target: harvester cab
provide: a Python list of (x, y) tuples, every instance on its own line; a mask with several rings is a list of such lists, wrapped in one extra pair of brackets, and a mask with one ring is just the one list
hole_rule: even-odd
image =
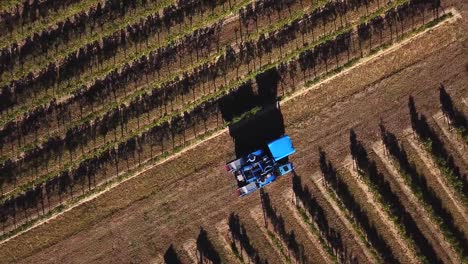
[(229, 162), (226, 165), (226, 170), (233, 174), (238, 184), (237, 192), (240, 197), (244, 196), (275, 181), (278, 176), (282, 176), (290, 172), (294, 169), (292, 163), (287, 160), (287, 157), (296, 151), (289, 136), (285, 135), (267, 144), (267, 148), (257, 150), (245, 156)]

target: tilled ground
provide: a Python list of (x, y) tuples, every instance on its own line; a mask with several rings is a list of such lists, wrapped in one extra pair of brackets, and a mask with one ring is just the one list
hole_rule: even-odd
[[(179, 256), (187, 263), (192, 261), (183, 246), (189, 239), (196, 239), (201, 226), (205, 229), (223, 260), (233, 259), (230, 252), (224, 250), (223, 242), (218, 237), (215, 225), (228, 217), (231, 212), (238, 213), (244, 223), (248, 223), (248, 232), (259, 250), (272, 263), (281, 263), (281, 256), (272, 256), (272, 247), (255, 227), (249, 213), (251, 209), (260, 205), (259, 193), (255, 193), (243, 199), (236, 198), (234, 180), (224, 171), (223, 164), (234, 156), (234, 145), (227, 132), (200, 145), (175, 159), (157, 166), (143, 174), (66, 213), (3, 244), (0, 249), (0, 262), (45, 263), (101, 263), (120, 262), (147, 263), (159, 259), (172, 243)], [(292, 138), (298, 151), (292, 158), (299, 176), (312, 175), (318, 171), (318, 148), (322, 147), (338, 167), (349, 153), (349, 130), (353, 128), (360, 139), (370, 146), (379, 139), (378, 124), (381, 118), (388, 129), (399, 136), (410, 126), (407, 105), (409, 94), (414, 96), (418, 110), (428, 116), (434, 115), (439, 109), (437, 86), (442, 82), (456, 102), (468, 96), (467, 39), (466, 5), (454, 5), (464, 17), (453, 24), (447, 24), (430, 31), (386, 54), (364, 63), (337, 77), (282, 105), (281, 110), (285, 123), (286, 131)], [(266, 189), (276, 206), (284, 204), (284, 190), (291, 187), (290, 178), (282, 178)], [(457, 155), (458, 165), (466, 172), (466, 167), (462, 157)], [(305, 235), (298, 238), (305, 246), (310, 242)], [(295, 222), (289, 228), (299, 229)], [(327, 213), (334, 214), (329, 207)], [(311, 263), (321, 263), (312, 259)], [(357, 255), (363, 254), (355, 250)]]

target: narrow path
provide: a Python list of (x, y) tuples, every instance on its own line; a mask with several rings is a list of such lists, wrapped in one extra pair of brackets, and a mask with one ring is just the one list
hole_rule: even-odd
[(369, 250), (369, 249), (361, 239), (359, 235), (350, 222), (346, 217), (343, 212), (336, 203), (336, 201), (331, 197), (329, 193), (325, 188), (322, 181), (317, 180), (321, 178), (319, 173), (315, 173), (315, 176), (311, 177), (319, 190), (325, 199), (335, 212), (335, 213), (348, 230), (354, 236), (355, 240), (358, 244), (366, 256), (370, 263), (376, 263), (379, 261), (375, 257)]
[[(372, 146), (372, 148), (384, 165), (387, 170), (396, 181), (403, 192), (413, 206), (417, 210), (416, 212), (421, 220), (421, 223), (425, 225), (429, 229), (431, 233), (436, 239), (435, 243), (438, 243), (443, 250), (443, 252), (439, 252), (439, 254), (443, 255), (445, 254), (452, 263), (460, 263), (460, 259), (449, 242), (445, 238), (442, 234), (442, 232), (439, 227), (432, 219), (431, 215), (427, 211), (424, 206), (418, 203), (419, 199), (415, 196), (413, 192), (402, 177), (398, 171), (395, 164), (390, 158), (391, 157), (385, 155), (383, 145), (377, 142)], [(421, 201), (422, 204), (425, 201)]]
[(292, 197), (293, 197), (292, 189), (288, 189), (283, 195), (287, 208), (289, 209), (292, 214), (292, 215), (301, 227), (305, 233), (305, 234), (312, 243), (314, 245), (315, 245), (320, 255), (325, 262), (325, 263), (330, 264), (334, 263), (333, 258), (327, 251), (325, 251), (318, 237), (310, 231), (310, 227), (306, 224), (299, 214), (296, 208), (295, 207), (295, 202)]
[(191, 259), (192, 263), (198, 263), (198, 255), (196, 247), (196, 240), (194, 239), (190, 239), (184, 243), (183, 246), (183, 247), (190, 259)]
[[(229, 230), (227, 220), (223, 220), (218, 223), (215, 226), (216, 229), (218, 234), (219, 240), (223, 243), (225, 252), (229, 253), (230, 257), (230, 263), (236, 263), (240, 264), (243, 263), (235, 254), (232, 249), (230, 245), (230, 241), (228, 241), (227, 237), (231, 237), (229, 235)], [(251, 260), (247, 254), (245, 254), (247, 258), (249, 263), (255, 263), (255, 262)], [(244, 257), (242, 253), (243, 252), (239, 252), (241, 258), (243, 259)]]
[(404, 239), (402, 234), (400, 233), (395, 224), (390, 218), (388, 214), (384, 210), (379, 202), (376, 201), (376, 199), (369, 188), (366, 183), (363, 182), (361, 178), (353, 167), (352, 162), (353, 164), (352, 158), (349, 156), (345, 159), (344, 166), (350, 173), (355, 179), (357, 186), (363, 191), (367, 198), (368, 203), (371, 204), (380, 217), (380, 219), (388, 229), (393, 236), (396, 240), (400, 247), (404, 252), (406, 256), (410, 259), (410, 263), (419, 263), (418, 259), (414, 250)]
[(158, 255), (149, 262), (152, 264), (164, 264), (165, 262), (163, 256), (160, 255), (160, 254), (156, 254)]
[(450, 128), (445, 120), (445, 118), (442, 113), (443, 112), (439, 112), (433, 116), (433, 119), (444, 135), (448, 140), (451, 146), (453, 146), (461, 156), (462, 160), (466, 163), (468, 162), (468, 146), (464, 143), (462, 138), (461, 137), (457, 132)]
[[(257, 206), (249, 212), (252, 218), (255, 222), (258, 228), (265, 237), (277, 254), (277, 255), (281, 257), (281, 261), (286, 264), (290, 264), (291, 263), (288, 259), (287, 260), (288, 256), (284, 254), (288, 252), (283, 253), (276, 243), (272, 239), (269, 235), (268, 233), (269, 231), (264, 226), (263, 219), (263, 214), (261, 206)], [(280, 239), (276, 237), (276, 233), (275, 236), (279, 241)], [(287, 250), (287, 247), (283, 249)], [(283, 242), (282, 245), (284, 246)]]
[(434, 164), (432, 159), (429, 155), (425, 149), (423, 149), (420, 143), (413, 135), (410, 135), (405, 138), (410, 144), (429, 171), (433, 174), (439, 184), (445, 192), (452, 202), (457, 210), (462, 216), (464, 220), (468, 223), (468, 218), (466, 210), (460, 199), (456, 198), (457, 195), (453, 189), (449, 187), (447, 182), (443, 176), (439, 168)]
[[(284, 104), (303, 95), (312, 90), (319, 89), (324, 84), (340, 76), (345, 75), (357, 67), (378, 59), (386, 54), (390, 53), (408, 43), (415, 41), (429, 30), (434, 30), (446, 24), (455, 22), (461, 17), (460, 13), (452, 7), (445, 12), (450, 12), (455, 15), (431, 28), (418, 33), (398, 43), (387, 49), (380, 50), (374, 54), (362, 59), (357, 63), (352, 66), (313, 85), (304, 87), (304, 83), (298, 84), (298, 88), (296, 92), (284, 98), (279, 104)], [(93, 193), (79, 201), (64, 206), (67, 208), (53, 215), (46, 219), (41, 220), (8, 238), (4, 240), (0, 241), (0, 245), (30, 230), (50, 221), (63, 214), (81, 205), (98, 197), (106, 192), (127, 181), (146, 172), (147, 171), (160, 164), (178, 157), (186, 151), (193, 149), (199, 145), (228, 131), (228, 129), (224, 128), (210, 136), (201, 140), (173, 155), (160, 161), (151, 164), (143, 165), (143, 168), (139, 171), (128, 177), (126, 177), (119, 181), (113, 181), (101, 190)], [(464, 100), (466, 105), (468, 99)], [(149, 160), (143, 162), (143, 164), (148, 161)]]

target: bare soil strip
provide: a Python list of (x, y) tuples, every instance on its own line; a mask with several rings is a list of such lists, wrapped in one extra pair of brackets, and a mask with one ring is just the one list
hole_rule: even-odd
[(449, 127), (441, 111), (433, 116), (433, 118), (435, 122), (441, 130), (450, 143), (458, 152), (460, 154), (463, 161), (468, 162), (468, 149), (466, 145), (461, 137), (457, 132), (450, 128)]
[[(318, 89), (323, 85), (340, 76), (345, 75), (355, 68), (378, 59), (386, 54), (390, 53), (404, 45), (413, 41), (415, 41), (428, 31), (433, 30), (449, 23), (452, 23), (458, 20), (461, 16), (459, 12), (453, 8), (446, 10), (446, 12), (451, 12), (453, 16), (438, 24), (433, 27), (420, 32), (398, 43), (387, 49), (381, 50), (361, 60), (352, 66), (336, 74), (322, 80), (308, 87), (299, 87), (295, 93), (287, 96), (282, 100), (281, 99), (280, 104), (284, 104), (289, 101), (299, 97), (307, 93), (312, 90)], [(46, 219), (40, 221), (4, 240), (0, 241), (0, 245), (12, 239), (57, 217), (77, 207), (98, 197), (104, 193), (129, 180), (147, 171), (160, 164), (175, 158), (203, 143), (228, 131), (228, 129), (224, 128), (210, 136), (199, 141), (185, 148), (179, 152), (160, 161), (150, 164), (143, 165), (143, 169), (128, 177), (124, 177), (123, 179), (113, 181), (100, 191), (95, 192), (85, 198), (65, 206), (67, 208), (53, 215)], [(466, 97), (464, 101), (465, 105), (467, 102)]]
[(410, 144), (424, 164), (437, 180), (437, 181), (442, 188), (455, 206), (457, 210), (468, 224), (468, 215), (465, 208), (460, 199), (458, 199), (456, 194), (452, 188), (448, 185), (440, 170), (434, 163), (429, 155), (426, 150), (422, 147), (420, 142), (412, 135), (406, 136), (406, 139)]
[(286, 205), (289, 209), (293, 216), (299, 224), (303, 230), (310, 241), (315, 245), (318, 250), (320, 255), (324, 259), (327, 264), (331, 264), (334, 263), (334, 262), (331, 257), (324, 249), (321, 242), (320, 242), (318, 237), (313, 233), (312, 233), (307, 225), (303, 220), (295, 207), (295, 201), (290, 197), (294, 197), (291, 189), (289, 189), (283, 194), (285, 201)]
[(389, 215), (385, 212), (380, 203), (376, 201), (376, 199), (367, 185), (362, 181), (361, 177), (353, 167), (352, 163), (353, 163), (351, 156), (349, 156), (345, 159), (344, 166), (350, 173), (355, 179), (357, 186), (366, 194), (368, 203), (371, 204), (380, 217), (380, 219), (387, 227), (403, 250), (405, 254), (411, 261), (411, 263), (420, 263), (413, 248), (409, 245), (407, 243), (393, 221), (389, 217)]
[(333, 209), (338, 217), (348, 230), (354, 236), (355, 240), (361, 248), (368, 260), (372, 263), (376, 263), (379, 261), (375, 257), (369, 250), (365, 243), (361, 240), (359, 235), (353, 227), (349, 220), (346, 217), (341, 209), (339, 208), (334, 199), (333, 199), (325, 188), (322, 182), (317, 179), (321, 179), (321, 178), (318, 172), (311, 177), (317, 187), (320, 191), (323, 196), (329, 204)]
[[(233, 251), (230, 245), (230, 241), (226, 238), (230, 237), (229, 232), (229, 230), (227, 220), (222, 220), (222, 221), (216, 224), (215, 227), (217, 231), (219, 238), (219, 239), (223, 244), (225, 251), (229, 253), (231, 257), (230, 258), (230, 263), (243, 263), (236, 255)], [(247, 262), (252, 263), (256, 263), (246, 254), (245, 254), (249, 261)], [(242, 252), (239, 252), (241, 258), (243, 259), (243, 257)]]
[(163, 256), (162, 257), (159, 253), (151, 262), (153, 264), (164, 264), (165, 262)]
[(191, 259), (192, 263), (198, 263), (197, 251), (196, 246), (196, 240), (194, 239), (190, 239), (185, 243), (184, 243), (183, 247), (190, 259)]
[[(264, 227), (262, 217), (263, 219), (263, 215), (262, 211), (261, 206), (258, 206), (249, 211), (252, 218), (255, 222), (258, 228), (265, 237), (275, 251), (281, 258), (282, 262), (286, 264), (290, 264), (291, 262), (286, 258), (288, 257), (279, 247), (276, 242), (272, 240), (272, 239), (268, 233), (273, 233), (269, 231)], [(275, 236), (279, 241), (280, 239), (276, 237), (276, 234)], [(284, 245), (281, 240), (282, 245), (285, 246)]]
[(442, 247), (452, 263), (460, 263), (460, 259), (457, 254), (453, 248), (443, 235), (438, 225), (433, 222), (430, 215), (425, 208), (426, 207), (420, 205), (417, 198), (409, 187), (405, 182), (401, 175), (398, 171), (393, 161), (389, 157), (384, 154), (384, 150), (382, 144), (378, 142), (373, 144), (372, 148), (384, 165), (387, 170), (396, 181), (400, 187), (404, 194), (417, 210), (417, 214), (421, 217), (418, 219), (422, 220), (422, 223), (427, 226), (433, 236), (438, 240), (434, 241)]

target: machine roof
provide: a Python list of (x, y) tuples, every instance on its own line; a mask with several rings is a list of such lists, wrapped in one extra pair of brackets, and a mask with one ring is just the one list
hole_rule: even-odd
[(289, 136), (287, 135), (286, 135), (268, 144), (268, 148), (269, 148), (274, 160), (277, 161), (292, 154), (296, 151), (293, 146), (292, 142)]

